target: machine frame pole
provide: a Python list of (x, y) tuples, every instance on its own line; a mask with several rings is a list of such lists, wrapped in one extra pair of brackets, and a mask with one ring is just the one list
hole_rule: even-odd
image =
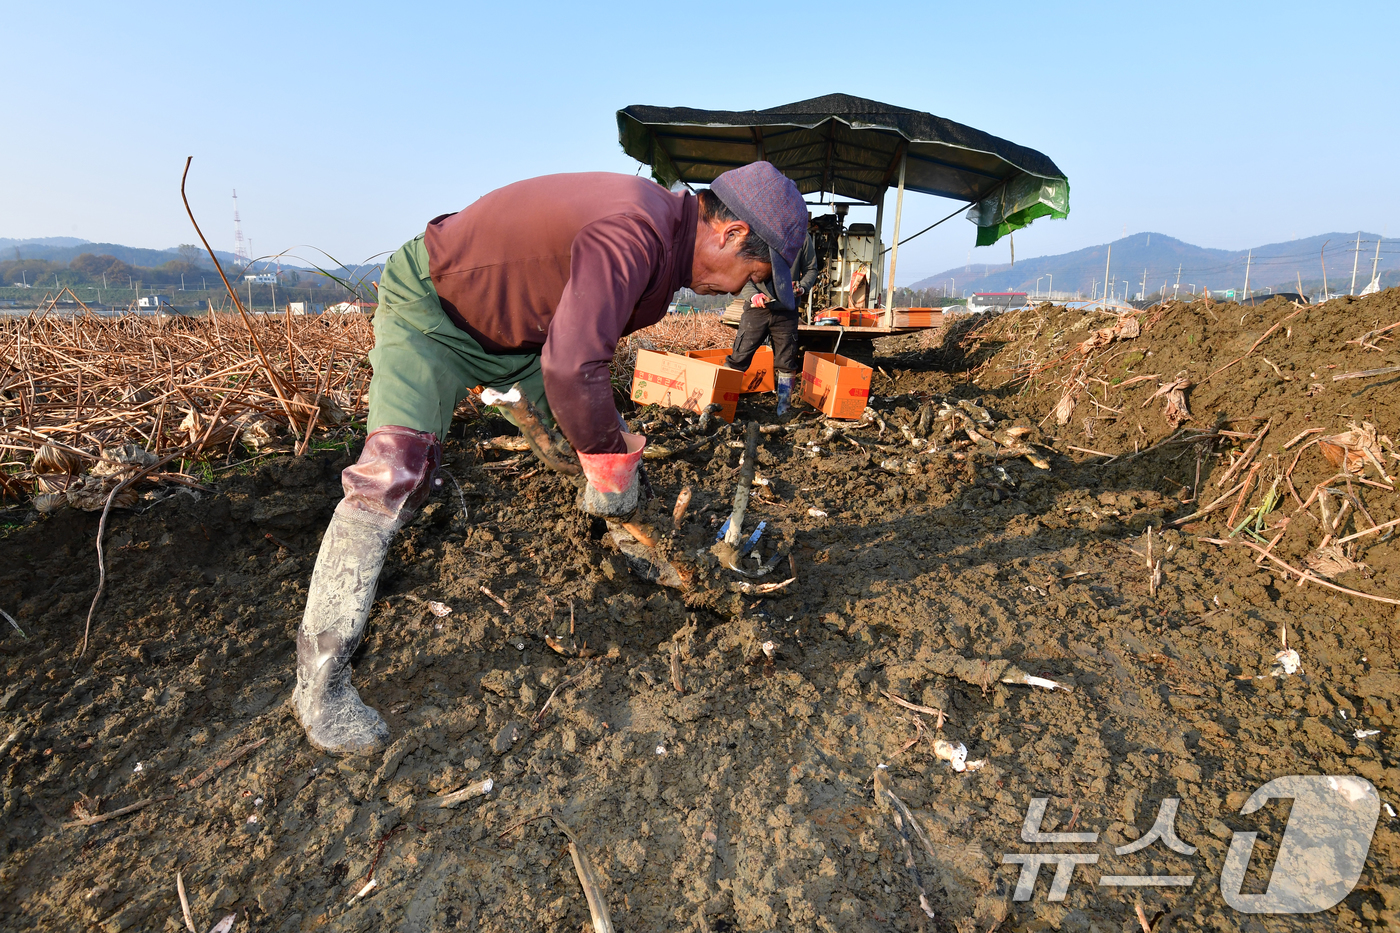
[[(884, 266), (883, 253), (881, 249), (881, 242), (883, 231), (883, 219), (885, 195), (888, 191), (888, 185), (881, 191), (876, 203), (876, 213), (874, 247), (876, 260), (872, 265), (872, 274), (879, 276), (879, 282), (882, 291), (885, 280), (883, 276)], [(868, 294), (877, 294), (872, 282)], [(878, 270), (873, 269), (875, 265), (879, 266)]]
[(886, 283), (885, 292), (885, 308), (883, 316), (887, 327), (893, 327), (893, 314), (892, 301), (899, 243), (899, 237), (902, 215), (902, 203), (905, 187), (905, 181), (907, 158), (907, 152), (901, 156), (899, 171), (894, 226), (892, 233), (892, 240), (889, 276)]

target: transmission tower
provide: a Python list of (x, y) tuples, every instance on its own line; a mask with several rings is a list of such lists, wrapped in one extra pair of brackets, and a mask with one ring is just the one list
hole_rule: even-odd
[(233, 192), (235, 239), (235, 258), (246, 267), (251, 260), (241, 229), (241, 223), (237, 203), (237, 194), (235, 188)]

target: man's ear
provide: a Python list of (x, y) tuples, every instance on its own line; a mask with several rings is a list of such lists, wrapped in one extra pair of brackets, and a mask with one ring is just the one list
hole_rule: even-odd
[(742, 221), (734, 220), (722, 224), (717, 231), (719, 235), (722, 249), (728, 249), (731, 245), (735, 247), (744, 242), (750, 231), (749, 225)]

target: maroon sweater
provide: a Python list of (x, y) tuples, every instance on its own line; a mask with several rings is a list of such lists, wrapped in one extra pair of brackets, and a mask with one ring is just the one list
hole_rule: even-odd
[(694, 196), (673, 194), (649, 180), (623, 175), (589, 173), (546, 176), (515, 183), (487, 194), (462, 211), (433, 219), (425, 230), (431, 277), (447, 316), (491, 353), (541, 351), (546, 395), (557, 422), (576, 449), (588, 453), (624, 452), (608, 370), (619, 338), (661, 320), (675, 291), (690, 282), (698, 209)]

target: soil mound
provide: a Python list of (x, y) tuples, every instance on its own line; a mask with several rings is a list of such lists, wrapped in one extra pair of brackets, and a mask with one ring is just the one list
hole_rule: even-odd
[[(600, 526), (574, 508), (574, 490), (501, 442), (502, 421), (472, 421), (448, 447), (450, 481), (395, 543), (354, 676), (363, 696), (389, 720), (394, 744), (376, 759), (336, 761), (309, 748), (287, 708), (305, 583), (355, 445), (267, 462), (206, 492), (160, 488), (109, 519), (107, 581), (85, 658), (75, 656), (97, 581), (95, 512), (8, 510), (0, 551), (0, 607), (16, 617), (0, 644), (0, 762), (4, 765), (0, 927), (183, 930), (176, 871), (201, 929), (232, 912), (239, 930), (579, 930), (590, 916), (563, 837), (541, 816), (556, 810), (579, 837), (618, 928), (695, 930), (1140, 929), (1132, 899), (1103, 879), (1124, 875), (1180, 875), (1187, 885), (1135, 889), (1156, 929), (1388, 929), (1400, 925), (1396, 819), (1383, 809), (1361, 878), (1339, 906), (1317, 916), (1243, 916), (1223, 903), (1219, 882), (1233, 832), (1258, 831), (1259, 891), (1289, 815), (1278, 803), (1241, 816), (1248, 794), (1281, 774), (1355, 775), (1400, 806), (1393, 733), (1400, 685), (1396, 607), (1320, 585), (1400, 598), (1395, 539), (1380, 531), (1339, 543), (1400, 513), (1381, 475), (1397, 473), (1394, 374), (1335, 381), (1331, 376), (1395, 365), (1396, 330), (1349, 342), (1400, 319), (1400, 299), (1394, 293), (1318, 306), (1169, 305), (1119, 320), (1046, 306), (1002, 317), (933, 348), (908, 338), (881, 345), (868, 422), (834, 427), (810, 410), (780, 424), (769, 397), (744, 397), (737, 424), (708, 431), (675, 410), (629, 413), (663, 456), (648, 461), (652, 522), (664, 529), (681, 489), (695, 493), (687, 518), (664, 546), (697, 568), (691, 591), (660, 589), (635, 578)], [(723, 570), (707, 552), (731, 506), (748, 419), (764, 424), (747, 530), (768, 523), (745, 568), (791, 553), (759, 582)], [(1083, 855), (1067, 892), (1015, 900), (1021, 867), (1004, 856), (1054, 850)], [(1339, 477), (1320, 442), (1355, 425), (1377, 460)], [(1158, 843), (1127, 853), (1171, 798), (1188, 855)], [(1075, 845), (1024, 842), (1026, 812), (1043, 797), (1041, 831), (1091, 834)], [(488, 778), (493, 790), (446, 810), (432, 798)], [(1307, 565), (1328, 533), (1352, 567)], [(1253, 482), (1206, 516), (1190, 518), (1253, 472)], [(966, 747), (967, 771), (955, 771), (941, 741)], [(1313, 578), (1306, 582), (1240, 542), (1246, 540)], [(1287, 647), (1301, 662), (1289, 675), (1277, 655)], [(764, 594), (753, 583), (793, 581)]]

